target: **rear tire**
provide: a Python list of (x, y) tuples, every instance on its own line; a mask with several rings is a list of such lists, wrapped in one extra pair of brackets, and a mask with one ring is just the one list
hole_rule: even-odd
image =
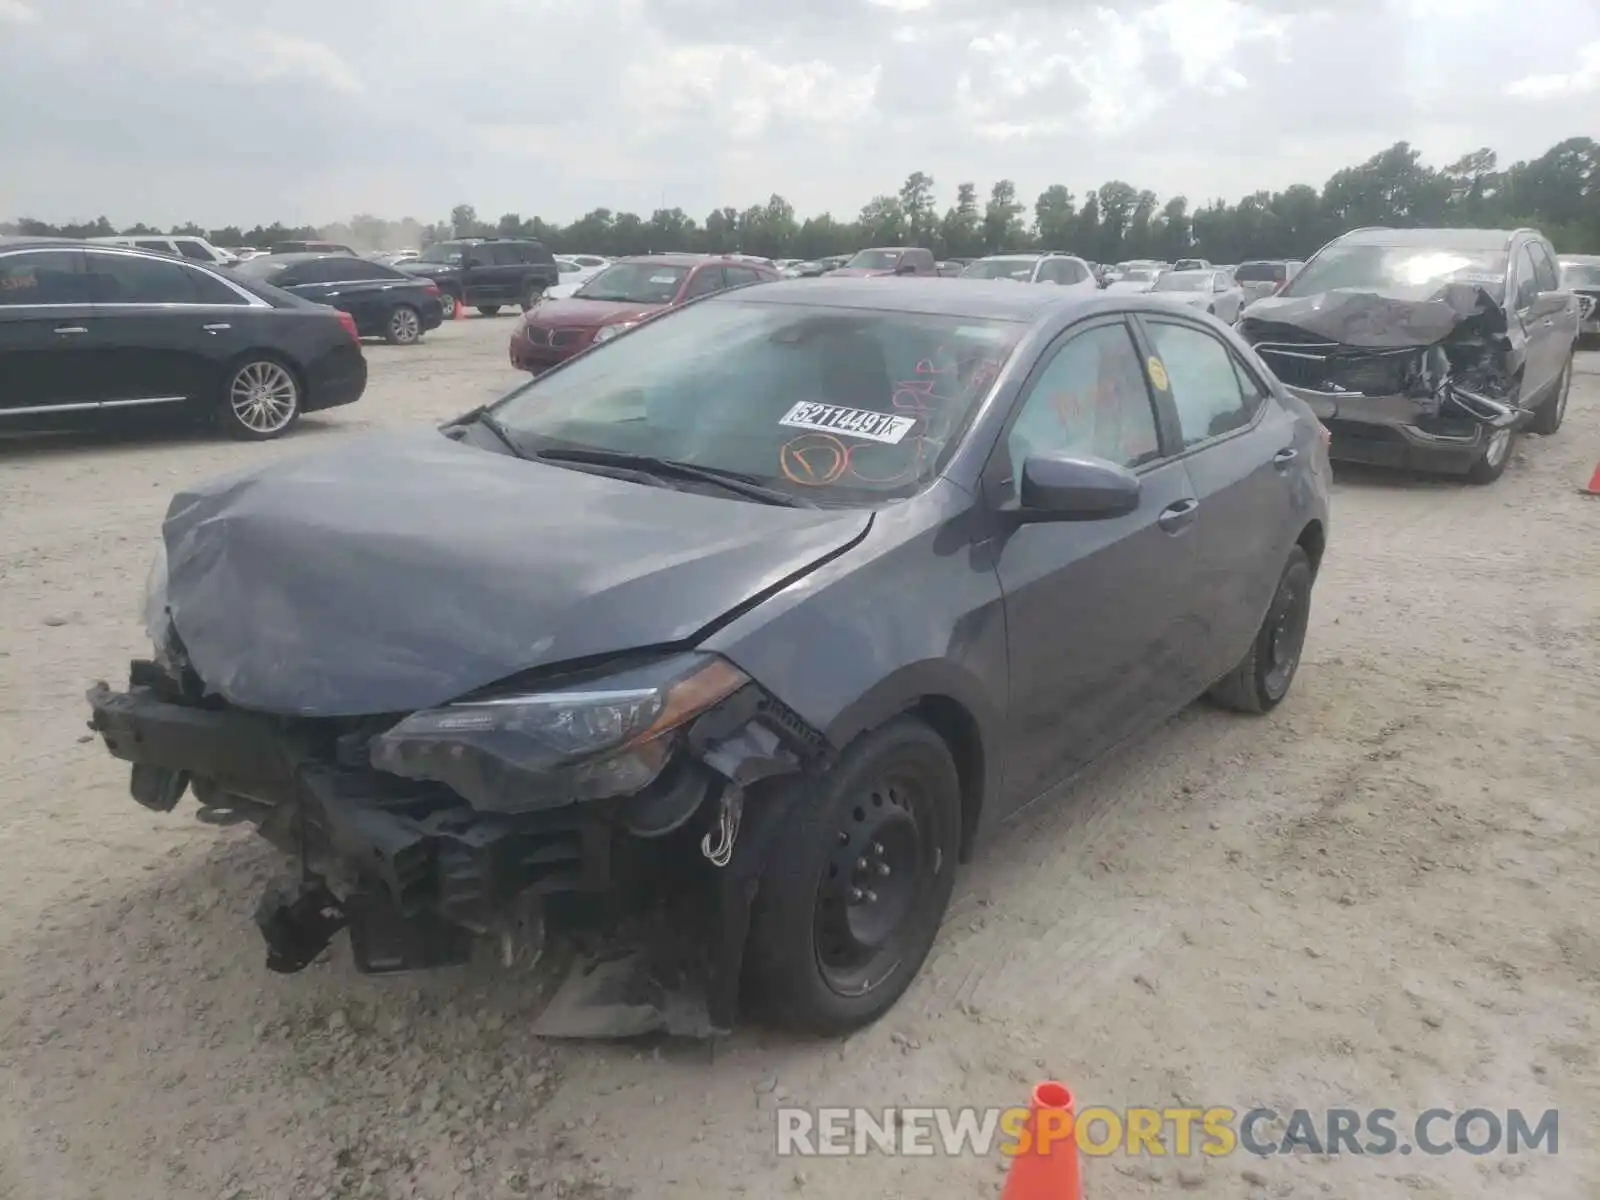
[(1557, 432), (1563, 423), (1573, 374), (1573, 357), (1569, 356), (1557, 385), (1552, 394), (1537, 410), (1529, 428), (1531, 432), (1544, 436), (1550, 436)]
[(865, 735), (848, 747), (835, 767), (796, 800), (777, 843), (782, 848), (764, 870), (756, 897), (747, 951), (748, 975), (768, 1015), (780, 1025), (815, 1033), (840, 1035), (882, 1017), (910, 985), (932, 947), (952, 891), (960, 842), (961, 794), (956, 766), (944, 741), (920, 720), (904, 715)]
[(1298, 545), (1291, 550), (1266, 617), (1244, 657), (1234, 669), (1214, 684), (1206, 695), (1220, 707), (1244, 713), (1263, 714), (1275, 708), (1288, 694), (1298, 667), (1309, 622), (1311, 591), (1314, 579), (1306, 552)]
[(411, 345), (418, 341), (421, 335), (421, 318), (417, 310), (408, 305), (399, 305), (391, 312), (385, 325), (385, 338), (390, 344), (403, 345)]
[(499, 313), (501, 306), (497, 305), (489, 305), (487, 306), (477, 306), (477, 310), (481, 316), (492, 317)]
[(257, 353), (245, 357), (232, 367), (225, 379), (219, 412), (221, 422), (230, 435), (241, 440), (262, 441), (279, 437), (298, 421), (303, 408), (303, 388), (295, 371), (285, 362), (269, 354)]

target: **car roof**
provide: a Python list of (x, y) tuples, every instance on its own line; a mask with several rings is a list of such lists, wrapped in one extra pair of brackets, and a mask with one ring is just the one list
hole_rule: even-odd
[(780, 304), (791, 303), (1021, 322), (1030, 322), (1046, 311), (1068, 304), (1088, 304), (1097, 297), (1081, 292), (1068, 292), (1055, 288), (1022, 288), (1009, 281), (962, 280), (956, 283), (944, 278), (864, 278), (826, 276), (781, 281), (737, 289), (713, 298)]
[(632, 256), (616, 260), (613, 264), (649, 264), (673, 267), (692, 267), (703, 264), (728, 262), (737, 265), (751, 265), (721, 256), (684, 253), (663, 253)]
[(1206, 268), (1192, 268), (1180, 270), (1167, 270), (1162, 272), (1162, 278), (1176, 277), (1213, 275), (1218, 273), (1219, 268), (1210, 267)]
[(353, 256), (344, 253), (323, 251), (295, 251), (267, 256), (272, 259), (274, 264), (292, 264), (310, 261), (330, 259), (346, 260)]
[(1385, 246), (1449, 246), (1464, 249), (1504, 249), (1517, 233), (1525, 231), (1464, 228), (1441, 228), (1395, 229), (1383, 227), (1370, 227), (1351, 231), (1339, 239), (1340, 243)]

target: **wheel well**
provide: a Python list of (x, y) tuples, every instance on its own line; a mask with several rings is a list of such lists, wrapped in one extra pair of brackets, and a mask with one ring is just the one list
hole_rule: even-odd
[(964, 862), (970, 853), (984, 799), (985, 758), (978, 723), (962, 704), (946, 696), (933, 695), (920, 698), (907, 711), (929, 725), (948, 746), (957, 769), (962, 801), (962, 825), (959, 856)]
[(1325, 531), (1321, 522), (1313, 519), (1302, 531), (1296, 543), (1306, 554), (1314, 577), (1318, 572), (1325, 548)]

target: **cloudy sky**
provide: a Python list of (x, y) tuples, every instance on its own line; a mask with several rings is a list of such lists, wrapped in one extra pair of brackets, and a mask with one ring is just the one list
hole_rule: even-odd
[(463, 201), (491, 218), (508, 211), (566, 221), (597, 205), (646, 213), (665, 202), (701, 217), (715, 205), (749, 206), (779, 191), (803, 214), (827, 209), (846, 217), (920, 168), (936, 178), (942, 208), (960, 180), (1014, 179), (1024, 200), (1057, 181), (1080, 193), (1110, 178), (1197, 200), (1312, 181), (1407, 138), (1437, 164), (1487, 144), (1508, 163), (1571, 135), (1600, 133), (1600, 2), (1586, 0), (1163, 0), (574, 0), (0, 0), (0, 217), (251, 224), (274, 219), (318, 224), (360, 212), (438, 220)]

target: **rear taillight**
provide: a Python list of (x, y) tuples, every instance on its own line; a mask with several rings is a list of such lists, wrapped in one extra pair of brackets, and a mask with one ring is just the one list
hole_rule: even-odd
[(439, 297), (441, 294), (441, 290), (436, 282), (430, 281), (425, 282), (424, 289), (425, 293), (432, 297)]
[(336, 310), (340, 323), (352, 340), (359, 343), (359, 332), (355, 321), (351, 314), (342, 310)]

